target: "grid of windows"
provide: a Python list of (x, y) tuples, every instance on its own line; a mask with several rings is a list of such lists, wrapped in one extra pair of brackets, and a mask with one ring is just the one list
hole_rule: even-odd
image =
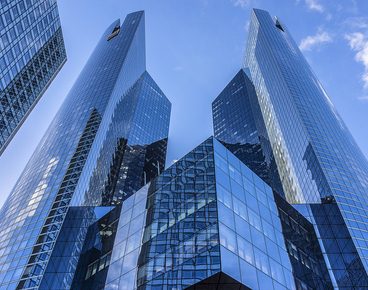
[(1, 154), (20, 126), (37, 102), (45, 90), (67, 59), (61, 30), (56, 1), (52, 0), (2, 0), (0, 7), (0, 152)]
[[(101, 121), (101, 117), (97, 111), (93, 110), (87, 123), (84, 131), (79, 141), (75, 152), (71, 160), (67, 171), (62, 182), (59, 190), (52, 205), (51, 209), (44, 222), (41, 233), (38, 237), (36, 244), (33, 248), (28, 262), (18, 287), (23, 288), (31, 287), (35, 285), (39, 285), (42, 278), (43, 270), (45, 270), (59, 232), (61, 228), (68, 210), (70, 202), (86, 160)], [(37, 202), (41, 199), (41, 195), (37, 201)]]
[(124, 201), (106, 283), (105, 289), (137, 289), (141, 290), (166, 289), (193, 289), (189, 287), (231, 287), (250, 287), (254, 289), (294, 289), (295, 285), (291, 270), (291, 264), (286, 250), (272, 190), (258, 177), (215, 139), (210, 138), (167, 169), (147, 186), (143, 188)]
[(217, 214), (214, 165), (212, 140), (209, 139), (166, 170), (155, 180), (148, 191), (147, 208), (147, 216), (143, 239), (142, 249), (140, 253), (137, 278), (137, 289), (157, 289), (154, 287), (163, 287), (183, 289), (216, 273), (220, 270), (220, 259)]
[(218, 205), (219, 229), (221, 249), (221, 262), (222, 270), (236, 280), (253, 289), (291, 289), (295, 288), (291, 265), (286, 249), (279, 217), (272, 190), (269, 186), (221, 145), (214, 139), (215, 147), (216, 182)]
[(368, 277), (361, 260), (352, 240), (341, 213), (336, 203), (332, 201), (328, 203), (318, 204), (312, 204), (307, 206), (307, 216), (309, 216), (317, 229), (318, 237), (323, 248), (324, 253), (327, 257), (329, 261), (328, 267), (334, 276), (334, 286), (336, 287), (345, 288), (364, 289), (368, 287)]
[(285, 27), (278, 21), (278, 25), (284, 29), (279, 29), (268, 12), (256, 9), (252, 13), (245, 63), (249, 67), (263, 116), (287, 199), (292, 203), (318, 203), (325, 198), (333, 197), (337, 204), (367, 274), (368, 271), (368, 162), (355, 142), (343, 121), (336, 111), (322, 86), (314, 74)]
[(249, 71), (245, 69), (241, 69), (234, 77), (213, 102), (212, 107), (214, 134), (215, 138), (223, 144), (245, 164), (281, 195), (283, 195), (283, 190), (266, 130), (254, 87), (248, 75)]
[(294, 277), (297, 285), (297, 289), (317, 289), (322, 290), (333, 289), (333, 284), (330, 278), (327, 265), (324, 259), (322, 250), (318, 240), (312, 223), (308, 220), (284, 199), (274, 194), (282, 226), (283, 235), (286, 241), (286, 246), (292, 264)]
[[(96, 165), (92, 173), (92, 178), (90, 182), (89, 191), (86, 195), (88, 199), (87, 204), (93, 204), (112, 205), (119, 204), (164, 169), (165, 163), (171, 104), (149, 74), (145, 72), (116, 105), (105, 139), (106, 141), (101, 148)], [(97, 193), (94, 188), (101, 188)]]
[[(101, 199), (90, 198), (101, 195), (100, 187), (90, 187), (93, 173), (97, 172), (106, 179), (115, 168), (111, 168), (115, 153), (115, 146), (105, 153), (103, 162), (98, 161), (105, 144), (110, 142), (116, 146), (119, 138), (126, 138), (129, 144), (130, 138), (136, 138), (132, 142), (141, 137), (139, 130), (124, 130), (129, 127), (141, 126), (140, 130), (150, 130), (156, 124), (160, 124), (161, 131), (155, 136), (154, 129), (149, 140), (142, 140), (142, 145), (148, 146), (148, 154), (143, 160), (156, 161), (155, 157), (166, 152), (166, 143), (160, 145), (161, 153), (155, 154), (156, 147), (149, 144), (167, 138), (170, 104), (145, 71), (144, 13), (140, 11), (128, 15), (122, 26), (118, 20), (107, 29), (33, 155), (0, 212), (0, 287), (11, 289), (18, 287), (38, 288), (42, 282), (43, 274), (47, 268), (58, 236), (65, 219), (65, 214), (70, 206), (101, 204)], [(122, 114), (120, 101), (126, 97), (129, 90), (138, 81), (140, 88), (132, 96), (138, 109), (142, 111), (142, 116), (134, 113), (128, 121), (118, 119), (117, 115)], [(119, 25), (120, 33), (108, 41), (107, 37)], [(115, 131), (115, 135), (108, 134), (109, 128), (114, 126), (124, 128)], [(66, 281), (70, 278), (70, 273), (58, 273), (59, 279), (64, 274)], [(152, 103), (152, 108), (158, 108), (151, 114), (146, 114)], [(166, 104), (165, 110), (160, 112), (161, 104)], [(147, 180), (152, 177), (147, 172)], [(124, 131), (130, 134), (123, 135)], [(160, 120), (155, 123), (156, 118)]]
[(52, 251), (52, 253), (49, 253), (50, 257), (40, 285), (38, 289), (75, 289), (70, 286), (78, 263), (79, 249), (83, 247), (84, 239), (88, 233), (89, 227), (99, 217), (97, 212), (94, 207), (70, 207), (64, 220), (63, 224)]
[[(56, 271), (58, 278), (62, 278), (59, 284), (63, 283), (65, 289), (81, 290), (86, 289), (94, 290), (95, 289), (100, 289), (105, 282), (112, 256), (113, 247), (115, 238), (119, 235), (118, 232), (119, 219), (121, 214), (121, 206), (113, 207), (95, 207), (96, 217), (94, 220), (89, 219), (89, 225), (87, 234), (82, 237), (82, 241), (83, 247), (81, 252), (78, 243), (71, 244), (74, 256), (71, 260), (78, 264), (73, 268), (69, 280), (67, 275), (59, 275), (65, 271), (61, 268)], [(46, 289), (53, 289), (58, 286), (51, 287), (55, 284), (55, 280), (51, 275), (48, 280), (50, 286)], [(71, 209), (77, 208), (77, 209), (85, 207), (71, 207)], [(71, 261), (68, 261), (70, 266)]]
[(113, 249), (111, 256), (109, 268), (106, 280), (105, 290), (114, 289), (129, 290), (136, 289), (137, 279), (139, 253), (140, 253), (146, 217), (146, 205), (148, 189), (149, 185), (147, 185), (128, 198), (124, 201), (120, 215), (119, 223)]

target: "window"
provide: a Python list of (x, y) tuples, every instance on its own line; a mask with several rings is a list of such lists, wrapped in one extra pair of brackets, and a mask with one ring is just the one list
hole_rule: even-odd
[(111, 252), (109, 252), (109, 253), (103, 256), (98, 260), (95, 261), (89, 265), (88, 264), (87, 272), (85, 278), (85, 280), (89, 279), (90, 277), (94, 275), (98, 272), (109, 266), (109, 264), (111, 256)]
[(302, 264), (304, 264), (307, 268), (311, 268), (311, 266), (310, 261), (308, 257), (304, 252), (300, 251), (300, 256)]
[(260, 270), (268, 275), (270, 275), (270, 270), (269, 263), (267, 255), (258, 249), (256, 248), (254, 248), (255, 262), (256, 267)]
[(252, 245), (249, 242), (242, 238), (238, 236), (237, 237), (238, 247), (238, 251), (239, 257), (240, 257), (246, 261), (251, 264), (254, 264), (254, 260), (253, 251)]
[(220, 241), (221, 245), (222, 245), (228, 249), (233, 252), (236, 252), (237, 248), (236, 241), (236, 237), (235, 232), (231, 230), (227, 227), (220, 223)]
[(289, 254), (295, 258), (295, 259), (299, 260), (298, 256), (298, 252), (297, 248), (294, 244), (289, 241), (287, 241), (287, 246)]

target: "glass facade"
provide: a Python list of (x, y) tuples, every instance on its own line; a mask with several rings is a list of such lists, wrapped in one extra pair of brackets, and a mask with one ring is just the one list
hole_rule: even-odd
[[(78, 266), (73, 268), (74, 272), (70, 277), (74, 280), (65, 289), (81, 290), (86, 289), (93, 290), (101, 289), (105, 286), (106, 277), (112, 256), (112, 252), (115, 240), (118, 227), (121, 209), (121, 205), (114, 207), (97, 207), (96, 209), (105, 213), (102, 218), (94, 221), (89, 227), (87, 233), (84, 237), (84, 241), (82, 250), (78, 249), (78, 253), (75, 257), (75, 260)], [(50, 277), (50, 282), (54, 281), (53, 277)], [(74, 243), (73, 247), (77, 247), (77, 243)], [(79, 207), (71, 207), (74, 208), (81, 208)]]
[(309, 290), (316, 289), (321, 290), (334, 289), (335, 284), (331, 280), (329, 273), (330, 268), (326, 262), (324, 254), (324, 247), (320, 245), (318, 237), (316, 234), (313, 223), (309, 220), (283, 198), (276, 194), (274, 194), (282, 226), (282, 231), (285, 239), (288, 252), (291, 261), (297, 289), (304, 290)]
[[(119, 19), (111, 24), (101, 38), (95, 49), (16, 184), (0, 212), (0, 289), (51, 289), (53, 273), (58, 273), (57, 280), (69, 287), (77, 264), (74, 260), (82, 250), (82, 242), (89, 230), (81, 230), (78, 237), (67, 237), (64, 233), (72, 232), (74, 225), (69, 223), (80, 224), (82, 229), (86, 229), (89, 223), (96, 223), (96, 218), (90, 210), (78, 212), (75, 208), (82, 206), (92, 207), (104, 205), (117, 205), (151, 179), (159, 174), (164, 165), (171, 105), (165, 96), (145, 70), (145, 35), (144, 12), (140, 11), (128, 15), (121, 25)], [(59, 256), (60, 245), (64, 241), (73, 252), (63, 258)]]
[[(165, 170), (165, 163), (171, 107), (170, 102), (146, 70), (144, 11), (129, 13), (122, 24), (117, 20), (108, 27), (27, 165), (0, 212), (0, 289), (124, 289), (128, 290), (233, 289), (277, 290), (368, 289), (367, 261), (368, 257), (368, 164), (284, 25), (264, 11), (256, 9), (252, 12), (245, 63), (248, 68), (240, 70), (214, 101), (212, 105), (215, 136), (208, 139)], [(49, 63), (46, 52), (56, 57), (55, 49), (65, 56), (60, 27), (53, 33), (37, 34), (41, 40), (33, 43), (40, 51), (32, 49), (31, 64), (24, 62), (24, 69), (14, 60), (14, 72), (20, 74), (27, 68), (19, 84), (2, 77), (2, 94), (14, 83), (20, 91), (27, 80), (32, 82), (26, 90), (35, 94), (40, 83)], [(23, 22), (12, 30), (9, 20), (21, 18), (18, 13), (22, 10), (29, 20), (50, 8), (50, 14), (43, 13), (47, 19), (25, 36), (25, 43), (47, 24), (58, 23), (55, 1), (41, 1), (37, 9), (25, 9), (38, 1), (1, 1), (1, 19), (7, 37), (24, 26)], [(9, 57), (6, 51), (4, 61), (10, 62), (13, 47)], [(12, 72), (12, 65), (6, 64)]]
[(124, 202), (108, 272), (105, 289), (220, 289), (296, 289), (290, 261), (286, 248), (276, 204), (271, 188), (214, 138), (209, 138)]
[[(267, 11), (254, 9), (252, 13), (245, 60), (245, 65), (249, 68), (251, 77), (256, 90), (259, 103), (287, 200), (291, 203), (319, 203), (328, 201), (336, 204), (336, 209), (341, 215), (340, 231), (349, 235), (360, 261), (354, 264), (357, 271), (367, 278), (368, 265), (368, 162), (355, 142), (343, 121), (336, 111), (321, 84), (316, 77), (284, 25), (277, 19), (272, 18)], [(340, 270), (341, 266), (335, 259), (329, 258), (331, 269)], [(339, 274), (336, 278), (339, 287), (354, 287), (354, 285), (340, 284)], [(320, 235), (328, 233), (321, 230)]]
[(256, 93), (247, 69), (241, 69), (223, 90), (217, 98), (213, 101), (212, 106), (214, 137), (221, 142), (246, 165), (280, 194), (283, 195), (283, 191), (265, 125), (263, 120)]
[(293, 273), (297, 289), (332, 289), (332, 285), (319, 243), (312, 224), (286, 201), (284, 199), (282, 187), (266, 129), (258, 101), (257, 95), (249, 75), (249, 70), (242, 68), (212, 103), (214, 131), (215, 137), (261, 178), (271, 186), (274, 191), (275, 198), (282, 225), (282, 232), (286, 241), (287, 250), (292, 264)]
[[(83, 178), (90, 179), (89, 183), (84, 183), (76, 190), (84, 194), (75, 196), (73, 203), (80, 203), (110, 206), (118, 204), (164, 170), (165, 163), (171, 104), (149, 74), (146, 71), (116, 104), (102, 143), (97, 152), (96, 159), (92, 159), (94, 164), (87, 163)], [(99, 187), (99, 191), (94, 190)]]
[(282, 228), (272, 189), (259, 177), (214, 139), (216, 171), (216, 182), (221, 252), (221, 263), (222, 271), (251, 289), (295, 289), (295, 284), (292, 272), (292, 266), (285, 245), (285, 240), (282, 233)]
[(137, 289), (160, 289), (171, 288), (183, 289), (195, 283), (220, 271), (220, 249), (218, 223), (218, 215), (216, 203), (215, 172), (212, 140), (208, 140), (199, 146), (162, 173), (150, 186), (146, 205), (147, 211), (147, 216), (143, 235), (142, 248), (139, 254), (139, 258), (137, 278)]
[(314, 225), (316, 234), (321, 246), (323, 255), (325, 256), (326, 264), (331, 277), (334, 287), (340, 289), (366, 289), (368, 284), (368, 278), (349, 232), (345, 224), (345, 222), (337, 205), (332, 199), (331, 201), (320, 204), (314, 204), (300, 205), (296, 206), (299, 211)]
[(53, 79), (66, 61), (66, 55), (56, 1), (52, 0), (1, 0), (0, 5), (0, 155), (4, 150)]
[[(94, 281), (90, 284), (88, 289), (112, 289), (131, 290), (136, 288), (137, 282), (138, 262), (139, 256), (142, 246), (142, 239), (146, 223), (147, 213), (146, 207), (149, 184), (147, 184), (124, 202), (121, 211), (113, 248), (110, 254), (109, 266), (107, 276), (104, 276), (105, 279), (99, 284), (103, 287), (97, 288), (98, 284)], [(93, 271), (92, 264), (89, 264), (84, 283), (88, 282), (93, 279)], [(89, 277), (89, 270), (91, 273), (91, 277)], [(82, 287), (79, 289), (86, 289)]]
[[(98, 242), (90, 232), (97, 229), (100, 234), (99, 238), (103, 241), (106, 237), (110, 237), (115, 232), (112, 230), (110, 231), (99, 225), (106, 223), (108, 226), (112, 227), (110, 223), (106, 220), (106, 216), (114, 216), (107, 213), (105, 217), (106, 210), (102, 210), (98, 207), (80, 206), (82, 207), (70, 207), (66, 216), (47, 265), (40, 285), (38, 289), (76, 289), (71, 286), (79, 260), (80, 255), (84, 258), (86, 250), (83, 247), (86, 238), (94, 245), (96, 250), (100, 249)], [(100, 218), (102, 214), (104, 217)]]

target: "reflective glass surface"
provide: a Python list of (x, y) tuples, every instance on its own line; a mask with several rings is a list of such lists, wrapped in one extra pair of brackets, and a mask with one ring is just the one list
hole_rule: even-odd
[(324, 247), (320, 245), (318, 237), (315, 231), (313, 223), (300, 213), (291, 205), (287, 201), (275, 194), (275, 198), (282, 226), (282, 231), (286, 242), (286, 246), (292, 265), (294, 278), (295, 278), (297, 289), (303, 289), (307, 290), (312, 289), (317, 289), (321, 290), (334, 289), (335, 284), (331, 281), (329, 273), (330, 268), (325, 261), (325, 255)]
[[(343, 121), (332, 104), (328, 96), (285, 27), (278, 19), (274, 19), (265, 11), (254, 9), (252, 13), (250, 28), (246, 52), (245, 65), (249, 67), (276, 161), (286, 197), (290, 203), (319, 203), (325, 200), (335, 200), (366, 273), (368, 272), (368, 162), (355, 142)], [(330, 265), (334, 267), (334, 260)]]
[(86, 165), (84, 171), (83, 179), (90, 179), (89, 183), (81, 183), (76, 192), (85, 193), (75, 195), (73, 203), (95, 204), (110, 205), (118, 204), (160, 173), (164, 169), (165, 163), (171, 106), (169, 101), (148, 73), (146, 71), (138, 80), (115, 105), (107, 130), (104, 134), (102, 146), (94, 151)]
[[(78, 264), (80, 252), (84, 244), (84, 242), (88, 232), (92, 226), (91, 226), (99, 217), (98, 208), (90, 207), (70, 207), (64, 221), (48, 263), (40, 285), (38, 289), (75, 289), (71, 287), (75, 271)], [(109, 232), (105, 229), (101, 229), (97, 227), (92, 227), (99, 229), (101, 233), (101, 238), (114, 232)], [(89, 240), (96, 241), (92, 237), (88, 236)], [(97, 241), (94, 246), (98, 248)]]
[[(94, 211), (102, 212), (103, 216), (99, 218), (96, 213), (93, 220), (83, 215), (84, 222), (89, 224), (87, 231), (83, 236), (80, 232), (77, 236), (82, 238), (82, 248), (79, 243), (70, 243), (68, 247), (74, 255), (69, 261), (63, 257), (63, 259), (68, 266), (69, 273), (58, 268), (54, 277), (51, 275), (47, 276), (49, 268), (49, 265), (41, 286), (45, 284), (45, 280), (50, 285), (48, 289), (53, 288), (52, 285), (55, 285), (55, 277), (59, 277), (63, 278), (59, 283), (68, 286), (64, 289), (82, 290), (87, 289), (91, 290), (104, 288), (107, 274), (111, 261), (114, 242), (115, 238), (119, 239), (120, 234), (117, 234), (121, 209), (120, 205), (115, 207), (95, 207)], [(70, 209), (80, 211), (84, 208), (91, 208), (89, 207), (72, 207)], [(67, 226), (67, 221), (63, 224), (63, 228)], [(54, 261), (52, 256), (49, 264)], [(77, 239), (71, 238), (72, 242)], [(85, 229), (81, 228), (82, 232)], [(59, 244), (59, 237), (57, 242)]]
[(0, 154), (4, 151), (9, 142), (58, 72), (66, 60), (65, 50), (56, 1), (52, 0), (5, 0), (0, 2)]
[(246, 165), (271, 186), (275, 190), (283, 196), (283, 190), (270, 144), (255, 90), (253, 85), (249, 77), (249, 71), (246, 69), (241, 69), (212, 103), (212, 108), (214, 132), (214, 136), (241, 160)]
[[(147, 195), (149, 186), (149, 183), (134, 194), (134, 195), (125, 200), (121, 210), (119, 222), (109, 265), (105, 288), (103, 289), (114, 289), (129, 290), (136, 289), (137, 285), (138, 262), (139, 254), (141, 250), (143, 233), (144, 231), (147, 211), (146, 210)], [(94, 283), (88, 289), (100, 289), (96, 287), (96, 283)]]
[(224, 148), (215, 138), (214, 145), (217, 196), (218, 200), (218, 214), (221, 251), (221, 265), (222, 271), (251, 289), (296, 289), (290, 261), (286, 249), (280, 221), (272, 189), (229, 151)]
[(108, 272), (105, 289), (157, 289), (285, 289), (295, 289), (291, 266), (281, 231), (281, 224), (271, 188), (256, 175), (220, 143), (213, 138), (209, 138), (153, 180), (150, 185), (143, 188), (124, 201)]
[[(23, 172), (0, 212), (0, 272), (0, 286), (7, 289), (39, 287), (70, 205), (98, 206), (102, 204), (117, 204), (160, 172), (164, 164), (170, 112), (170, 103), (145, 70), (145, 56), (144, 11), (128, 14), (122, 26), (117, 19), (105, 32)], [(74, 242), (74, 249), (80, 250)]]
[(331, 274), (334, 287), (341, 289), (366, 289), (368, 284), (368, 277), (354, 244), (337, 204), (333, 202), (329, 203), (305, 205), (303, 212), (310, 220), (314, 225), (323, 253), (326, 257), (328, 270)]
[(215, 172), (212, 139), (208, 139), (169, 168), (153, 181), (148, 191), (147, 210), (147, 215), (141, 250), (139, 257), (137, 280), (137, 289), (183, 289), (220, 271), (220, 260), (215, 180)]

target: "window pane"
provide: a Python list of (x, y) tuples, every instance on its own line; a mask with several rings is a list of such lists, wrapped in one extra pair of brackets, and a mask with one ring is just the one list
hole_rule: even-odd
[(236, 252), (237, 247), (236, 244), (236, 237), (235, 232), (230, 229), (222, 224), (221, 222), (220, 224), (220, 239), (221, 245), (222, 245), (228, 249), (233, 252)]
[(254, 264), (254, 257), (252, 244), (247, 241), (244, 239), (238, 236), (237, 237), (238, 247), (238, 251), (239, 257), (240, 257), (246, 261), (251, 264)]
[(227, 273), (231, 274), (232, 278), (233, 278), (239, 281), (240, 279), (239, 259), (237, 255), (233, 253), (222, 247), (221, 248), (221, 255), (222, 267), (224, 272)]
[(240, 217), (236, 215), (235, 216), (235, 223), (236, 233), (242, 237), (250, 241), (251, 241), (250, 227), (248, 223)]

